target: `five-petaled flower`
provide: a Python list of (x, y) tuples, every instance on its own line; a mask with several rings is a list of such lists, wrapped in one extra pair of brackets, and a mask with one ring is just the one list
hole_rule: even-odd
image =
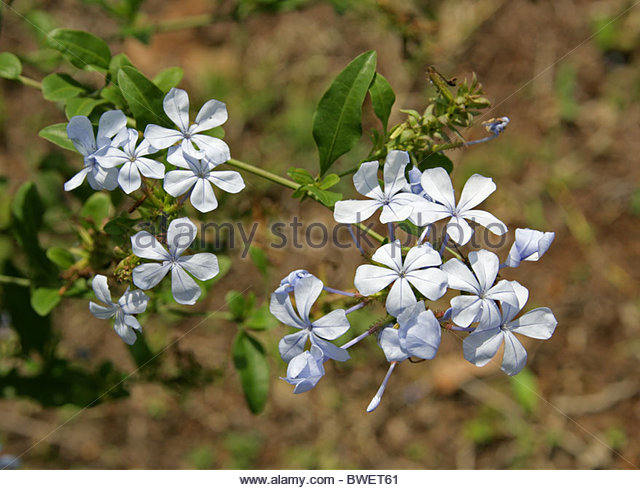
[(170, 153), (179, 151), (196, 159), (206, 158), (217, 164), (222, 163), (230, 159), (230, 152), (226, 143), (220, 139), (199, 133), (215, 128), (225, 123), (228, 116), (225, 104), (217, 100), (213, 99), (206, 102), (199, 111), (193, 124), (190, 124), (189, 107), (189, 100), (187, 92), (173, 87), (164, 98), (163, 107), (166, 114), (177, 126), (178, 130), (166, 128), (151, 123), (146, 127), (144, 135), (151, 145), (158, 150), (168, 148), (175, 144), (180, 143), (175, 149), (170, 149)]
[(100, 305), (91, 301), (89, 305), (90, 310), (93, 315), (100, 319), (107, 319), (115, 317), (114, 328), (116, 332), (122, 339), (126, 343), (130, 345), (134, 344), (137, 338), (134, 330), (141, 331), (141, 325), (133, 315), (143, 313), (146, 309), (149, 298), (146, 294), (139, 290), (129, 291), (129, 287), (115, 304), (112, 300), (107, 279), (104, 275), (96, 275), (92, 281), (92, 287), (97, 298), (107, 306)]
[(473, 272), (459, 259), (450, 259), (440, 268), (448, 274), (448, 282), (449, 288), (466, 292), (471, 294), (456, 296), (451, 300), (452, 312), (452, 320), (461, 327), (467, 327), (474, 322), (480, 322), (479, 330), (497, 325), (500, 319), (500, 311), (495, 301), (517, 305), (518, 300), (510, 281), (502, 280), (494, 285), (499, 269), (499, 259), (495, 254), (486, 250), (470, 252), (468, 259)]
[(545, 307), (532, 310), (514, 320), (515, 316), (521, 311), (528, 299), (528, 293), (527, 289), (514, 281), (513, 288), (518, 300), (517, 305), (501, 302), (502, 310), (498, 324), (490, 328), (477, 329), (463, 340), (463, 351), (465, 359), (479, 367), (486, 365), (496, 354), (500, 346), (504, 341), (504, 351), (501, 369), (507, 374), (512, 376), (520, 372), (525, 366), (527, 359), (527, 352), (514, 334), (521, 334), (531, 338), (547, 340), (551, 337), (555, 329), (557, 322), (551, 310)]
[(123, 191), (128, 194), (140, 188), (142, 182), (140, 173), (146, 178), (163, 179), (165, 174), (165, 167), (161, 162), (145, 157), (158, 151), (150, 146), (147, 140), (143, 140), (136, 148), (139, 133), (134, 129), (124, 128), (116, 136), (110, 146), (103, 155), (96, 157), (99, 164), (107, 170), (121, 165), (118, 175), (118, 182)]
[(337, 309), (314, 321), (310, 320), (309, 316), (311, 308), (319, 296), (323, 288), (323, 282), (314, 276), (299, 278), (294, 288), (295, 303), (297, 311), (295, 311), (289, 295), (283, 296), (274, 292), (271, 297), (270, 308), (271, 313), (284, 324), (297, 328), (299, 332), (287, 335), (280, 340), (279, 347), (281, 357), (287, 362), (303, 352), (308, 340), (320, 349), (326, 357), (340, 361), (347, 361), (350, 357), (346, 350), (336, 346), (329, 341), (334, 340), (346, 333), (350, 326), (344, 309)]
[(203, 281), (211, 279), (219, 273), (218, 259), (213, 253), (200, 253), (184, 256), (182, 255), (196, 238), (197, 228), (188, 217), (172, 220), (169, 225), (167, 235), (168, 252), (152, 234), (146, 231), (140, 231), (131, 238), (132, 251), (137, 256), (146, 259), (160, 261), (159, 263), (144, 263), (134, 268), (132, 275), (134, 284), (141, 289), (146, 290), (153, 288), (171, 271), (171, 287), (173, 296), (177, 303), (190, 305), (195, 304), (201, 293), (201, 289), (188, 273)]
[(84, 157), (84, 168), (64, 184), (64, 191), (70, 191), (80, 186), (86, 178), (92, 189), (97, 190), (105, 189), (110, 191), (115, 189), (118, 185), (118, 170), (114, 168), (106, 168), (97, 161), (97, 157), (101, 156), (108, 150), (112, 143), (112, 138), (118, 134), (126, 125), (127, 121), (125, 114), (119, 110), (111, 110), (102, 114), (99, 120), (97, 136), (95, 136), (92, 124), (87, 116), (73, 116), (66, 127), (68, 136), (75, 147)]
[(460, 246), (465, 244), (472, 238), (473, 230), (466, 220), (476, 222), (485, 227), (495, 234), (502, 235), (507, 231), (507, 227), (493, 215), (486, 211), (473, 209), (495, 191), (496, 187), (492, 179), (475, 174), (467, 180), (457, 205), (451, 180), (445, 168), (432, 168), (424, 171), (421, 180), (421, 184), (424, 191), (434, 202), (423, 199), (416, 211), (416, 224), (424, 226), (446, 218), (450, 218), (446, 228), (447, 235)]
[(214, 193), (212, 184), (229, 193), (238, 193), (246, 186), (239, 172), (227, 170), (214, 171), (215, 165), (206, 158), (199, 160), (188, 155), (175, 152), (169, 159), (169, 163), (188, 170), (173, 170), (166, 173), (164, 181), (164, 188), (166, 192), (175, 197), (181, 196), (190, 190), (190, 200), (195, 209), (204, 213), (217, 209), (218, 202)]
[(439, 299), (447, 290), (447, 275), (437, 267), (442, 263), (440, 256), (428, 243), (413, 247), (408, 252), (403, 263), (400, 240), (381, 246), (373, 255), (372, 261), (382, 264), (386, 267), (368, 264), (359, 266), (356, 273), (354, 282), (355, 286), (362, 295), (369, 296), (380, 291), (393, 282), (386, 301), (386, 310), (393, 316), (397, 316), (407, 307), (413, 305), (416, 301), (416, 297), (411, 287), (412, 285), (422, 294), (429, 299), (434, 300)]
[(413, 193), (403, 191), (407, 185), (405, 174), (405, 168), (409, 161), (408, 152), (393, 150), (387, 154), (383, 170), (384, 190), (380, 187), (378, 180), (379, 163), (376, 161), (364, 162), (354, 175), (353, 181), (357, 191), (370, 199), (364, 200), (349, 200), (339, 201), (335, 204), (334, 215), (335, 220), (340, 223), (357, 223), (369, 218), (377, 209), (382, 208), (380, 219), (382, 223), (403, 221), (413, 216), (416, 203), (424, 201), (422, 197)]

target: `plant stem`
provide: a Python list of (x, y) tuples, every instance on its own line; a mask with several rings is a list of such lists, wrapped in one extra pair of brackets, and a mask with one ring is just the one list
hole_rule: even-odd
[(31, 286), (31, 282), (29, 279), (3, 275), (0, 275), (0, 283), (13, 284), (20, 286), (27, 287)]
[(291, 189), (296, 190), (300, 187), (300, 184), (288, 179), (279, 176), (275, 174), (247, 163), (232, 158), (225, 163), (235, 168), (243, 170), (266, 179)]
[(38, 90), (42, 90), (42, 83), (34, 79), (24, 76), (21, 75), (16, 79), (24, 85), (27, 86), (38, 89)]

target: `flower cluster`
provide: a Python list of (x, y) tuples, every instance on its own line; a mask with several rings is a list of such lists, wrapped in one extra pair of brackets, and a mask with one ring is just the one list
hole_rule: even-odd
[[(271, 312), (283, 323), (301, 330), (282, 338), (279, 352), (289, 365), (284, 380), (295, 386), (294, 393), (301, 393), (314, 387), (325, 373), (324, 364), (328, 359), (343, 361), (349, 359), (348, 349), (370, 334), (377, 334), (379, 344), (390, 366), (387, 374), (366, 411), (374, 410), (379, 404), (392, 372), (398, 364), (410, 358), (433, 359), (439, 349), (442, 328), (470, 333), (463, 341), (463, 358), (478, 366), (485, 366), (495, 355), (504, 342), (502, 370), (510, 376), (523, 370), (527, 358), (526, 351), (514, 333), (537, 339), (549, 339), (558, 323), (549, 308), (536, 308), (518, 317), (528, 298), (528, 290), (518, 282), (499, 278), (500, 268), (519, 266), (522, 261), (537, 261), (545, 254), (554, 239), (554, 234), (526, 229), (516, 229), (514, 242), (504, 263), (493, 252), (483, 249), (472, 251), (466, 255), (457, 247), (469, 244), (477, 224), (500, 236), (507, 232), (507, 227), (493, 215), (475, 208), (497, 189), (492, 179), (476, 174), (468, 179), (457, 202), (451, 180), (445, 168), (432, 168), (421, 171), (416, 167), (406, 170), (410, 160), (408, 153), (396, 150), (389, 152), (383, 167), (383, 188), (378, 181), (379, 163), (375, 161), (363, 163), (353, 177), (355, 188), (366, 200), (346, 200), (335, 203), (334, 218), (341, 223), (359, 223), (381, 209), (380, 222), (388, 224), (389, 240), (372, 254), (367, 264), (360, 265), (355, 272), (354, 284), (356, 292), (340, 291), (324, 286), (320, 280), (304, 270), (294, 271), (283, 280), (271, 299)], [(328, 342), (345, 334), (350, 329), (346, 314), (383, 299), (388, 318), (340, 347)], [(346, 310), (338, 309), (314, 321), (310, 320), (310, 312), (322, 289), (354, 298), (361, 302)], [(396, 222), (414, 230), (415, 244), (409, 247), (394, 238)], [(457, 291), (446, 308), (439, 311), (433, 302), (443, 297), (447, 291)], [(447, 219), (442, 238), (438, 242), (434, 224)], [(507, 119), (498, 121), (492, 131), (499, 134), (507, 123)], [(294, 296), (296, 311), (291, 300)]]
[[(228, 118), (225, 103), (211, 99), (203, 105), (196, 117), (194, 123), (190, 124), (188, 95), (184, 90), (173, 88), (164, 96), (163, 107), (166, 115), (179, 129), (149, 124), (144, 131), (144, 138), (139, 142), (140, 135), (137, 130), (127, 127), (127, 118), (121, 110), (109, 110), (100, 117), (96, 136), (90, 119), (84, 116), (73, 116), (67, 126), (67, 133), (74, 146), (84, 156), (84, 168), (63, 185), (68, 192), (80, 186), (86, 178), (92, 189), (114, 191), (118, 186), (128, 195), (140, 189), (149, 193), (145, 179), (162, 180), (164, 192), (183, 203), (188, 198), (195, 209), (201, 212), (210, 212), (219, 206), (212, 186), (230, 193), (239, 193), (246, 185), (238, 172), (216, 169), (230, 159), (229, 147), (220, 139), (203, 133), (222, 125)], [(142, 290), (149, 290), (157, 285), (171, 271), (171, 289), (175, 302), (193, 306), (201, 293), (200, 287), (191, 276), (202, 281), (213, 279), (219, 272), (217, 256), (210, 253), (184, 254), (196, 238), (198, 227), (187, 217), (172, 220), (169, 224), (165, 242), (166, 248), (148, 231), (140, 231), (131, 237), (132, 255), (152, 261), (140, 264), (132, 270), (132, 282), (138, 289), (131, 291), (127, 289), (117, 303), (112, 302), (106, 276), (95, 275), (92, 285), (96, 296), (106, 307), (90, 302), (90, 311), (100, 319), (115, 318), (114, 329), (127, 344), (133, 344), (141, 327), (135, 315), (145, 312), (149, 298)]]

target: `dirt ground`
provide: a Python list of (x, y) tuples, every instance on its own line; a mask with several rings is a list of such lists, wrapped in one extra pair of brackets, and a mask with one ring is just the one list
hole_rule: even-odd
[[(265, 413), (253, 416), (246, 407), (229, 351), (236, 327), (224, 321), (194, 318), (178, 322), (158, 317), (146, 327), (150, 343), (157, 349), (180, 337), (178, 351), (189, 352), (213, 375), (210, 383), (194, 389), (150, 383), (133, 374), (126, 384), (132, 396), (84, 410), (71, 406), (46, 410), (27, 400), (0, 400), (0, 438), (6, 453), (21, 454), (24, 468), (273, 469), (473, 469), (636, 469), (640, 463), (640, 172), (640, 8), (627, 1), (515, 0), (364, 2), (340, 15), (323, 2), (298, 11), (250, 17), (241, 23), (224, 20), (207, 27), (157, 34), (148, 46), (134, 40), (112, 44), (112, 52), (121, 48), (147, 75), (177, 64), (186, 70), (182, 85), (199, 100), (216, 97), (227, 102), (231, 118), (224, 128), (233, 156), (282, 173), (291, 165), (313, 169), (317, 158), (311, 136), (312, 109), (334, 75), (351, 59), (368, 48), (378, 50), (378, 70), (390, 81), (398, 96), (391, 122), (401, 121), (400, 108), (419, 108), (429, 89), (423, 74), (428, 64), (459, 80), (476, 72), (494, 106), (480, 119), (508, 115), (513, 122), (498, 140), (452, 153), (457, 190), (473, 172), (493, 177), (499, 190), (483, 205), (512, 229), (526, 227), (556, 232), (555, 243), (541, 261), (505, 272), (503, 277), (520, 281), (530, 289), (529, 307), (550, 306), (559, 322), (552, 340), (524, 342), (530, 355), (526, 372), (511, 380), (500, 371), (497, 361), (479, 369), (463, 360), (460, 333), (447, 332), (435, 361), (398, 366), (380, 408), (368, 415), (364, 411), (388, 368), (373, 339), (368, 339), (349, 363), (328, 366), (327, 375), (312, 392), (294, 396), (290, 386), (279, 379), (287, 368), (277, 355), (277, 341), (288, 331), (282, 326), (259, 335), (271, 355), (272, 392)], [(234, 272), (214, 287), (220, 290), (249, 288), (263, 299), (290, 270), (303, 266), (340, 288), (349, 288), (360, 257), (356, 250), (269, 248), (269, 224), (293, 219), (333, 224), (330, 212), (311, 203), (301, 205), (279, 189), (246, 175), (247, 193), (227, 199), (230, 215), (260, 223), (258, 237), (272, 264), (267, 282), (260, 279), (253, 265), (234, 251)], [(34, 131), (64, 118), (53, 103), (43, 102), (34, 90), (3, 80), (0, 149), (0, 173), (9, 177), (13, 189), (33, 175), (38, 161), (50, 148)], [(53, 316), (66, 353), (89, 352), (87, 364), (110, 360), (129, 372), (135, 370), (122, 341), (103, 323), (92, 318), (84, 303), (69, 300)], [(96, 8), (71, 1), (36, 2), (62, 25), (107, 34), (116, 26)], [(142, 9), (151, 20), (169, 19), (208, 11), (212, 1), (184, 0), (180, 2), (148, 1)], [(5, 14), (0, 50), (24, 52), (31, 48), (25, 22), (13, 13)], [(197, 308), (212, 312), (225, 302), (215, 291)], [(464, 135), (470, 139), (483, 136), (480, 126)], [(344, 158), (337, 164), (341, 170), (351, 166)]]

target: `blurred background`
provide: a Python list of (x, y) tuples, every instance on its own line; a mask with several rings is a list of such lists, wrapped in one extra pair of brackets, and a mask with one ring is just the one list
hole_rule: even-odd
[[(277, 353), (277, 341), (288, 331), (282, 325), (259, 334), (269, 356), (271, 387), (265, 412), (255, 416), (247, 408), (229, 352), (236, 330), (232, 322), (201, 316), (187, 318), (153, 315), (144, 323), (148, 343), (155, 351), (172, 344), (163, 357), (160, 377), (141, 373), (108, 323), (91, 317), (85, 300), (67, 299), (48, 317), (29, 316), (27, 322), (53, 332), (59, 353), (68, 360), (59, 373), (29, 378), (38, 369), (39, 354), (12, 356), (17, 340), (6, 314), (0, 327), (0, 455), (19, 455), (22, 468), (375, 469), (631, 469), (640, 464), (640, 165), (640, 6), (629, 0), (588, 1), (570, 0), (424, 0), (142, 1), (136, 23), (125, 28), (108, 1), (17, 0), (3, 4), (0, 49), (21, 55), (27, 75), (40, 80), (50, 67), (38, 55), (44, 33), (55, 27), (83, 29), (108, 39), (113, 53), (123, 51), (149, 77), (172, 65), (185, 69), (181, 86), (190, 92), (193, 109), (212, 97), (225, 101), (231, 117), (224, 127), (233, 156), (281, 174), (293, 165), (316, 172), (317, 156), (311, 134), (313, 109), (333, 78), (351, 59), (370, 48), (378, 51), (378, 68), (398, 94), (390, 124), (404, 120), (399, 108), (422, 110), (432, 90), (424, 75), (429, 64), (446, 76), (469, 79), (475, 71), (493, 105), (464, 136), (469, 139), (485, 137), (480, 121), (504, 115), (512, 120), (505, 133), (492, 142), (450, 152), (457, 190), (473, 172), (493, 177), (499, 189), (483, 205), (511, 228), (524, 227), (556, 232), (556, 241), (540, 263), (527, 263), (503, 275), (530, 288), (529, 308), (549, 305), (560, 322), (551, 340), (524, 342), (530, 356), (526, 370), (512, 379), (500, 372), (498, 361), (479, 369), (462, 359), (461, 334), (447, 331), (435, 361), (398, 366), (379, 409), (368, 415), (364, 411), (389, 366), (372, 338), (362, 342), (349, 363), (327, 365), (327, 375), (312, 392), (294, 396), (290, 386), (277, 378), (287, 370)], [(66, 245), (64, 227), (77, 219), (79, 204), (63, 192), (59, 166), (80, 167), (80, 158), (37, 137), (41, 127), (67, 120), (55, 103), (43, 101), (37, 90), (0, 79), (0, 253), (4, 274), (12, 275), (11, 260), (21, 252), (10, 231), (10, 196), (26, 180), (35, 180), (44, 202), (45, 244)], [(349, 288), (361, 256), (353, 249), (272, 248), (269, 226), (274, 222), (333, 223), (331, 213), (317, 204), (292, 200), (288, 191), (246, 174), (247, 191), (225, 198), (215, 220), (260, 224), (255, 243), (266, 253), (264, 273), (238, 250), (230, 251), (232, 269), (195, 308), (205, 314), (224, 306), (223, 291), (249, 289), (262, 301), (293, 268), (305, 268), (339, 288)], [(92, 409), (55, 395), (91, 385), (99, 395), (118, 385)], [(335, 165), (345, 171), (368, 153), (369, 141), (366, 133), (356, 150)], [(354, 314), (352, 323), (361, 331), (384, 312), (377, 310)], [(4, 284), (2, 303), (19, 300), (11, 286)], [(23, 376), (21, 388), (6, 379), (11, 369)], [(371, 128), (376, 122), (368, 100), (364, 112)], [(356, 195), (346, 178), (340, 188), (348, 198)], [(113, 382), (94, 381), (113, 369)], [(132, 374), (121, 385), (117, 373)], [(511, 241), (499, 252), (504, 258)]]

